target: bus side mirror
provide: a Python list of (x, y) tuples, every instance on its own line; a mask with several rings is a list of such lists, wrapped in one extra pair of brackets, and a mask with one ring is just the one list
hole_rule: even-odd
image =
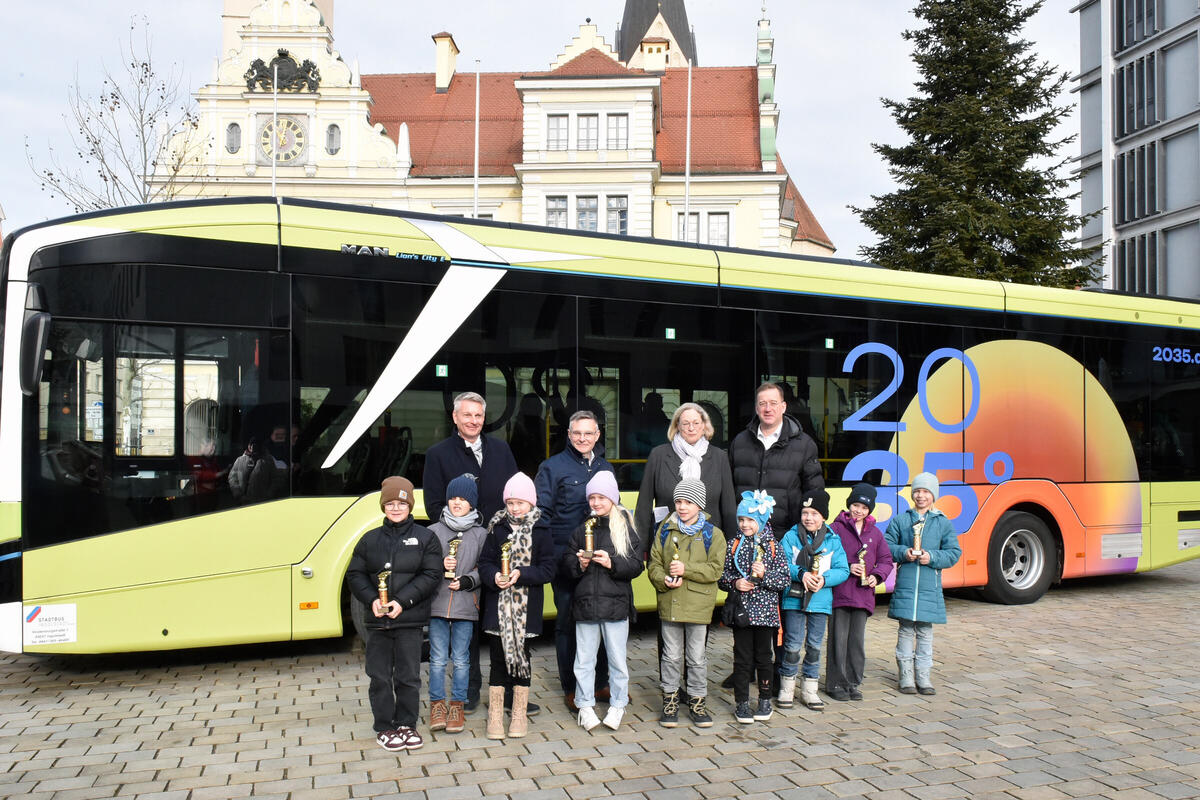
[(26, 311), (22, 330), (19, 373), (21, 388), (24, 395), (31, 396), (36, 392), (41, 378), (45, 351), (49, 336), (51, 317), (46, 311)]

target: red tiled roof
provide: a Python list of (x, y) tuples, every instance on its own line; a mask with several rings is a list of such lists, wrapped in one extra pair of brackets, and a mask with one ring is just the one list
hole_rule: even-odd
[(592, 48), (546, 74), (551, 77), (572, 76), (642, 75), (640, 71), (631, 70), (596, 48)]
[[(465, 177), (473, 174), (475, 73), (456, 73), (447, 92), (436, 93), (433, 73), (362, 75), (362, 84), (373, 100), (371, 123), (383, 123), (389, 137), (396, 142), (401, 123), (408, 124), (414, 177)], [(757, 70), (753, 67), (697, 67), (692, 70), (692, 174), (761, 174)], [(556, 69), (545, 73), (481, 73), (480, 78), (480, 176), (514, 177), (514, 164), (523, 161), (523, 108), (514, 83), (521, 78), (538, 77), (648, 75), (640, 70), (630, 70), (594, 48)], [(656, 155), (664, 174), (683, 174), (686, 142), (687, 68), (671, 68), (661, 75), (661, 126), (656, 135)], [(784, 216), (798, 223), (797, 237), (833, 246), (790, 177), (784, 189)], [(781, 160), (777, 159), (777, 173), (786, 173)]]
[[(781, 211), (782, 218), (794, 220), (797, 224), (796, 239), (813, 241), (835, 250), (834, 245), (819, 223), (796, 186), (789, 174), (785, 184), (783, 203)], [(777, 174), (787, 174), (781, 158), (776, 155)]]
[[(448, 92), (436, 93), (434, 73), (362, 75), (362, 84), (373, 100), (371, 123), (383, 123), (390, 138), (396, 142), (401, 122), (408, 125), (414, 177), (432, 177), (471, 176), (474, 168), (475, 73), (455, 73)], [(480, 81), (480, 176), (515, 176), (513, 165), (523, 160), (523, 109), (514, 82), (521, 77), (519, 73), (481, 73)]]
[[(762, 173), (762, 164), (759, 137), (759, 120), (757, 70), (753, 67), (706, 67), (692, 69), (692, 103), (691, 170), (693, 174)], [(685, 170), (688, 74), (687, 68), (670, 68), (662, 74), (661, 128), (656, 137), (656, 154), (664, 174), (682, 174)]]

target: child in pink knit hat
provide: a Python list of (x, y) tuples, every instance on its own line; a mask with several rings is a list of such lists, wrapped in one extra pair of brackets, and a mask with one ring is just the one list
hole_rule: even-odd
[(478, 562), (483, 598), (483, 629), (490, 647), (489, 707), (486, 736), (490, 739), (504, 739), (504, 696), (506, 687), (512, 690), (512, 711), (507, 735), (514, 738), (525, 737), (528, 726), (527, 711), (531, 678), (531, 661), (527, 641), (542, 632), (543, 586), (554, 578), (556, 567), (553, 539), (547, 528), (539, 523), (540, 515), (534, 483), (527, 475), (518, 472), (509, 479), (504, 488), (505, 509), (498, 511), (488, 523), (488, 535)]

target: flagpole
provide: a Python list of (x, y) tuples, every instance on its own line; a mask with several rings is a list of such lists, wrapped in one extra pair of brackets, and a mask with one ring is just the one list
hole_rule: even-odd
[[(687, 100), (686, 125), (685, 162), (685, 178), (684, 235), (685, 241), (692, 241), (689, 234), (690, 224), (690, 162), (692, 119), (692, 59), (688, 58), (688, 67)], [(697, 230), (697, 242), (698, 240), (699, 230)]]
[(271, 197), (277, 197), (276, 182), (276, 170), (278, 159), (279, 134), (278, 127), (278, 63), (273, 66), (273, 99), (272, 132), (273, 141), (270, 153), (271, 159)]
[(480, 61), (478, 58), (474, 60), (476, 65), (475, 98), (474, 141), (474, 164), (473, 187), (473, 218), (478, 219), (479, 215), (479, 148), (480, 126)]

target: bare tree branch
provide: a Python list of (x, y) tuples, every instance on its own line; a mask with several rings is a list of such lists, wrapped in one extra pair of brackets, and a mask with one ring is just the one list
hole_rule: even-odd
[(65, 155), (48, 146), (43, 160), (39, 164), (27, 139), (25, 145), (27, 161), (46, 192), (64, 199), (78, 212), (169, 200), (181, 194), (186, 186), (204, 180), (202, 165), (211, 145), (200, 136), (198, 115), (189, 94), (181, 89), (182, 74), (179, 65), (172, 63), (168, 72), (161, 75), (155, 68), (148, 20), (131, 18), (128, 45), (121, 47), (121, 70), (112, 72), (102, 64), (99, 93), (91, 96), (81, 86), (78, 67), (68, 97), (68, 113), (64, 115), (73, 151)]

